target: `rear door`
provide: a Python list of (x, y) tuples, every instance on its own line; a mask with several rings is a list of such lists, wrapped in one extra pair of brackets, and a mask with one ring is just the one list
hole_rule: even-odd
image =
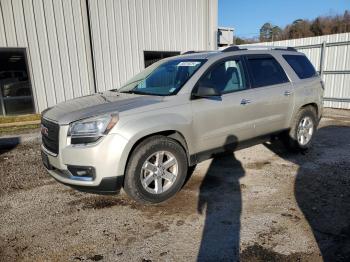
[(250, 107), (251, 106), (255, 113), (254, 125), (255, 129), (255, 135), (260, 136), (284, 129), (288, 127), (288, 120), (293, 108), (293, 98), (294, 96), (293, 87), (282, 67), (276, 59), (275, 57), (269, 54), (258, 54), (256, 55), (246, 55), (245, 58), (252, 84), (253, 96)]

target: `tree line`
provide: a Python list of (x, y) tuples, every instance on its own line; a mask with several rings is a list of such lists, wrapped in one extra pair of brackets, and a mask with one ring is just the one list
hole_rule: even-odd
[(304, 19), (296, 19), (293, 23), (289, 24), (282, 29), (281, 27), (268, 23), (263, 24), (260, 31), (259, 37), (248, 39), (236, 38), (236, 44), (252, 43), (257, 42), (266, 42), (284, 40), (301, 38), (308, 37), (350, 32), (350, 11), (346, 10), (343, 15), (325, 16), (320, 16), (312, 20)]

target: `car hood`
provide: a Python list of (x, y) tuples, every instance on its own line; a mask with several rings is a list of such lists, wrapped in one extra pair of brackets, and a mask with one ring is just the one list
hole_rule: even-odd
[(104, 92), (78, 98), (61, 103), (43, 112), (43, 117), (49, 120), (55, 121), (61, 125), (69, 124), (71, 122), (86, 118), (108, 113), (114, 113), (121, 112), (153, 104), (159, 103), (163, 101), (163, 97), (155, 96), (141, 95), (120, 93), (111, 91)]

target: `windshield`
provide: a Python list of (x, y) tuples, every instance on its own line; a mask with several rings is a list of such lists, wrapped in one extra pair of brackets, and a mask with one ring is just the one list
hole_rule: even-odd
[(124, 93), (129, 93), (153, 95), (167, 96), (168, 95), (176, 94), (180, 89), (200, 67), (204, 64), (206, 60), (202, 59), (178, 59), (163, 62), (162, 61), (154, 64), (135, 76), (131, 79), (122, 87), (117, 91)]

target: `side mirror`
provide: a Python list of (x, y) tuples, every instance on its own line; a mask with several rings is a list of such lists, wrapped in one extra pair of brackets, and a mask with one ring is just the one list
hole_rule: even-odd
[(198, 85), (197, 90), (193, 93), (193, 97), (208, 98), (210, 97), (221, 96), (221, 95), (215, 87), (208, 85), (200, 85), (202, 84)]

